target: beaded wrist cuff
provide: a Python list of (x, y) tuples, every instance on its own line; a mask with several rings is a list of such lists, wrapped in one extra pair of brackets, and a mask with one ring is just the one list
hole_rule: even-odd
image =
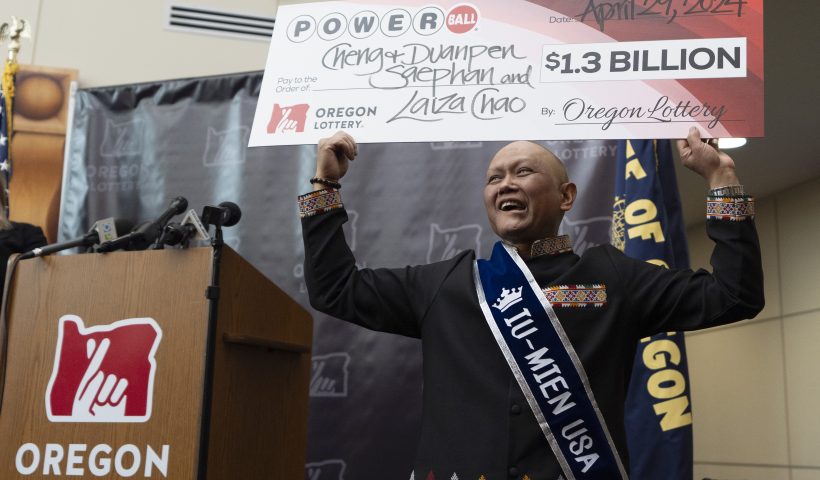
[(299, 216), (303, 218), (327, 212), (338, 208), (342, 208), (343, 206), (339, 190), (332, 188), (328, 188), (298, 196)]
[(326, 187), (338, 189), (341, 189), (341, 184), (337, 181), (327, 179), (318, 177), (313, 177), (315, 178), (311, 178), (309, 182), (313, 185), (314, 184), (320, 184)]
[(754, 197), (743, 196), (745, 197), (707, 197), (707, 205), (706, 218), (716, 220), (742, 221), (748, 219), (753, 219), (755, 214)]

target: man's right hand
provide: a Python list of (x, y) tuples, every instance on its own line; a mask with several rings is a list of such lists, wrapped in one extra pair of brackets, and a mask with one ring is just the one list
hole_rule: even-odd
[[(317, 145), (316, 168), (316, 177), (337, 182), (345, 175), (349, 167), (349, 162), (355, 159), (358, 152), (358, 147), (354, 139), (348, 134), (342, 131), (338, 131), (332, 137), (320, 139)], [(320, 184), (314, 184), (314, 191), (325, 187)]]

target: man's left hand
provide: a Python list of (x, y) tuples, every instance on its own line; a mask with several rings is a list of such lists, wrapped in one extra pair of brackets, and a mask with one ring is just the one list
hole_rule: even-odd
[(717, 139), (702, 140), (699, 130), (695, 127), (691, 127), (687, 139), (677, 140), (678, 151), (683, 165), (699, 174), (709, 182), (710, 188), (717, 188), (732, 185), (738, 185), (739, 181), (735, 172), (735, 163), (730, 156), (718, 149)]

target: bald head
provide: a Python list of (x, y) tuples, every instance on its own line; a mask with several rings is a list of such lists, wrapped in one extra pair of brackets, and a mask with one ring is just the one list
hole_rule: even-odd
[(504, 146), (498, 151), (491, 161), (490, 166), (500, 157), (529, 157), (543, 163), (549, 170), (555, 179), (561, 184), (569, 182), (567, 172), (564, 164), (553, 152), (539, 144), (529, 141), (515, 141)]
[(529, 250), (527, 246), (540, 239), (556, 235), (564, 213), (570, 209), (574, 201), (576, 192), (575, 185), (569, 182), (565, 166), (552, 152), (540, 145), (526, 141), (516, 141), (501, 148), (492, 159), (488, 168), (484, 192), (485, 205), (492, 228), (506, 242), (516, 245), (520, 252)]

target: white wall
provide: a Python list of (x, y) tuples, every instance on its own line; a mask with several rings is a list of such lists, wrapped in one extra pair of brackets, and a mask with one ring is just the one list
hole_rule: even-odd
[[(761, 240), (765, 280), (766, 307), (756, 319), (738, 324), (687, 334), (694, 419), (695, 451), (695, 478), (763, 480), (820, 480), (820, 350), (820, 219), (820, 179), (815, 179), (776, 195), (758, 200), (756, 221)], [(704, 225), (688, 231), (693, 267), (708, 267), (712, 243), (706, 236)]]
[[(12, 15), (31, 20), (35, 29), (32, 41), (24, 41), (19, 61), (25, 64), (79, 69), (80, 87), (88, 87), (134, 83), (174, 78), (181, 78), (260, 70), (264, 69), (268, 48), (268, 40), (247, 40), (167, 30), (165, 26), (168, 4), (167, 0), (3, 0), (0, 18), (5, 22)], [(277, 0), (175, 0), (175, 3), (271, 17), (276, 16)]]

